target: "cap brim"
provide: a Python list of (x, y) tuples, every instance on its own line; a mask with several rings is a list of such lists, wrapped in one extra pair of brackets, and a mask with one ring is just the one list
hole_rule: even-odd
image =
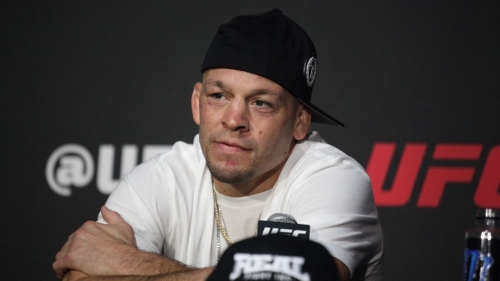
[(311, 121), (316, 123), (320, 123), (334, 125), (344, 127), (346, 126), (341, 122), (311, 103), (298, 98), (298, 100), (304, 104), (310, 109), (311, 117)]

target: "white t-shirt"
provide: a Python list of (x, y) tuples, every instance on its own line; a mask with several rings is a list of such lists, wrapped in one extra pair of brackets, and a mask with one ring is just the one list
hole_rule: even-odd
[[(382, 233), (368, 175), (356, 161), (331, 145), (326, 144), (317, 133), (313, 132), (310, 136), (296, 145), (264, 205), (259, 219), (266, 220), (274, 213), (283, 213), (292, 215), (298, 223), (310, 225), (311, 230), (310, 238), (326, 247), (333, 256), (340, 260), (349, 268), (353, 280), (381, 280), (383, 244)], [(161, 254), (191, 266), (200, 267), (215, 265), (217, 261), (217, 243), (211, 176), (202, 153), (197, 135), (192, 144), (177, 141), (170, 151), (156, 156), (127, 174), (112, 193), (106, 204), (112, 210), (119, 212), (126, 221), (134, 228), (137, 244), (140, 249)]]
[[(257, 226), (267, 199), (271, 194), (273, 190), (269, 190), (254, 195), (242, 197), (232, 197), (217, 193), (218, 202), (220, 210), (220, 216), (224, 222), (227, 233), (233, 243), (255, 236), (257, 233)], [(229, 246), (226, 240), (220, 237), (221, 240), (222, 252)]]

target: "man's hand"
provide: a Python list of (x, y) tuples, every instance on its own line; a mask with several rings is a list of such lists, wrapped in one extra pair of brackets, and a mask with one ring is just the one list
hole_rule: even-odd
[(70, 270), (65, 274), (63, 279), (61, 280), (64, 281), (75, 281), (84, 280), (83, 278), (87, 277), (89, 276), (85, 274), (78, 271), (72, 270)]
[(128, 274), (127, 257), (133, 257), (134, 253), (139, 251), (136, 245), (133, 228), (123, 220), (119, 214), (110, 210), (103, 206), (101, 212), (104, 219), (108, 224), (103, 224), (92, 221), (87, 222), (75, 232), (69, 236), (68, 241), (56, 255), (56, 260), (53, 264), (53, 269), (59, 279), (62, 279), (65, 273), (71, 269), (77, 270), (89, 275)]

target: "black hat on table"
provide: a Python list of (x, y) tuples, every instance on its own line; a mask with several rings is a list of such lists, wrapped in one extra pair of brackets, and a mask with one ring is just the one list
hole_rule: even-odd
[(336, 266), (332, 257), (325, 247), (315, 242), (306, 239), (283, 235), (267, 235), (251, 238), (235, 243), (224, 252), (216, 268), (206, 281), (240, 280), (274, 280), (335, 281), (340, 280)]
[(303, 29), (279, 10), (275, 9), (268, 12), (259, 14), (238, 16), (226, 24), (221, 25), (211, 43), (202, 65), (202, 71), (215, 68), (226, 68), (246, 71), (269, 79), (280, 85), (310, 109), (312, 122), (343, 126), (345, 125), (310, 102), (317, 69), (317, 56), (313, 42)]

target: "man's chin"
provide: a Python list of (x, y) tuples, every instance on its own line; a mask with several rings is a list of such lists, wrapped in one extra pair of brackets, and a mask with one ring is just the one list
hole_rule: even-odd
[(240, 184), (245, 182), (253, 178), (255, 174), (255, 169), (235, 169), (235, 167), (231, 168), (223, 167), (212, 165), (208, 162), (207, 163), (208, 169), (212, 175), (217, 181), (228, 184)]

